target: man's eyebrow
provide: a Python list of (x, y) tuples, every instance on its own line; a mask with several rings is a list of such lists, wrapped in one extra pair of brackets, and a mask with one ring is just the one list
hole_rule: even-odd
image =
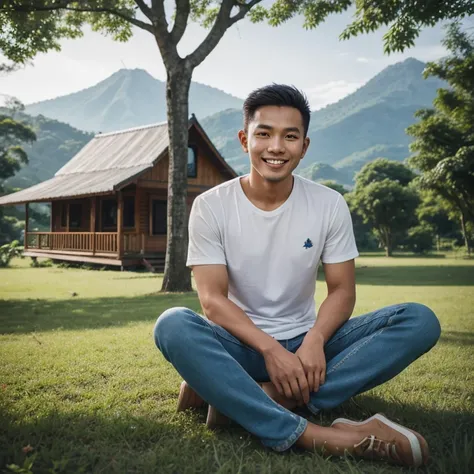
[[(264, 124), (257, 124), (256, 128), (264, 129), (268, 130), (272, 130), (275, 128), (271, 126)], [(301, 133), (300, 129), (297, 127), (288, 127), (283, 130), (286, 132), (297, 132)]]

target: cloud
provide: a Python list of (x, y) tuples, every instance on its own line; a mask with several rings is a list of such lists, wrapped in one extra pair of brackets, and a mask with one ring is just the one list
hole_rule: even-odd
[(329, 104), (336, 102), (355, 91), (365, 83), (361, 82), (351, 82), (344, 80), (339, 80), (321, 84), (319, 84), (304, 90), (310, 103), (312, 109), (315, 110), (319, 109)]
[(372, 60), (366, 57), (357, 57), (356, 61), (360, 63), (368, 63)]

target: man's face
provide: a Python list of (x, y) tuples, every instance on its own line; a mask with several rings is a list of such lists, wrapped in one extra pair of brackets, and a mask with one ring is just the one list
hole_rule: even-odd
[(298, 109), (287, 106), (266, 106), (258, 108), (253, 118), (249, 123), (247, 132), (240, 130), (239, 137), (244, 151), (249, 154), (252, 169), (251, 173), (257, 172), (265, 181), (277, 182), (285, 180), (299, 164), (309, 145), (309, 138), (304, 138), (304, 129), (302, 115)]

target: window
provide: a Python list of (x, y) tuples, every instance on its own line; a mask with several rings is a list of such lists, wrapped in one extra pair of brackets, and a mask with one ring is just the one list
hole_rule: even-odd
[[(118, 214), (117, 201), (116, 199), (107, 199), (102, 201), (102, 228), (117, 228), (117, 218)], [(123, 228), (135, 228), (135, 196), (124, 196), (123, 201)]]
[(68, 207), (68, 203), (64, 202), (62, 202), (61, 205), (61, 227), (66, 228), (67, 226), (67, 217)]
[(102, 228), (112, 228), (117, 227), (117, 200), (113, 199), (102, 200)]
[(152, 200), (152, 235), (166, 235), (167, 231), (167, 201), (159, 200)]
[(123, 226), (126, 228), (135, 228), (135, 196), (125, 196), (123, 202), (124, 207), (123, 220)]
[(70, 203), (69, 206), (69, 228), (76, 228), (76, 229), (81, 227), (82, 219), (82, 204), (80, 203)]
[(188, 178), (196, 178), (197, 176), (197, 153), (195, 148), (193, 147), (188, 147), (188, 170), (187, 174)]

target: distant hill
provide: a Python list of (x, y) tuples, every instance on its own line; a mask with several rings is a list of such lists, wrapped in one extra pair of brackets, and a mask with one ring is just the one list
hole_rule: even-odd
[[(298, 169), (299, 174), (314, 163), (326, 163), (342, 171), (344, 167), (352, 174), (367, 162), (377, 157), (383, 156), (401, 161), (409, 156), (408, 146), (411, 139), (405, 132), (406, 128), (416, 120), (414, 116), (415, 111), (424, 107), (431, 107), (438, 88), (447, 87), (445, 83), (436, 78), (423, 79), (422, 73), (425, 67), (424, 63), (413, 58), (409, 59), (386, 68), (358, 90), (334, 104), (329, 105), (323, 109), (312, 112), (310, 127), (308, 132), (311, 142), (308, 152)], [(225, 158), (239, 172), (247, 172), (249, 168), (248, 158), (242, 151), (236, 136), (242, 125), (242, 112), (238, 110), (225, 110), (203, 120), (202, 124)]]
[(313, 163), (313, 164), (299, 171), (298, 174), (306, 178), (317, 182), (326, 181), (334, 181), (341, 184), (348, 186), (352, 186), (352, 174), (344, 170), (340, 170), (336, 169), (330, 165), (323, 163)]
[[(41, 114), (47, 117), (61, 121), (79, 129), (94, 132), (104, 132), (111, 131), (159, 122), (167, 120), (166, 109), (166, 86), (164, 82), (154, 78), (147, 72), (141, 69), (121, 69), (106, 79), (93, 86), (75, 93), (49, 100), (27, 105), (25, 111), (32, 116)], [(241, 108), (243, 101), (218, 89), (192, 81), (190, 92), (190, 114), (193, 113), (200, 119), (228, 108)]]
[(49, 119), (42, 116), (35, 117), (31, 117), (25, 114), (18, 114), (15, 118), (29, 124), (34, 130), (37, 136), (37, 140), (32, 144), (23, 146), (28, 155), (29, 164), (25, 166), (16, 174), (11, 178), (5, 181), (5, 184), (10, 187), (26, 188), (50, 178), (66, 163), (88, 142), (93, 138), (92, 134), (78, 130), (64, 123)]

